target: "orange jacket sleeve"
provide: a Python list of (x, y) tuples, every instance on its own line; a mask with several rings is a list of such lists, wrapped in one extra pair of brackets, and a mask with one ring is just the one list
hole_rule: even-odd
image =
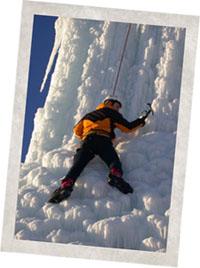
[(82, 139), (83, 131), (83, 120), (80, 120), (74, 127), (73, 129), (76, 136), (80, 139)]

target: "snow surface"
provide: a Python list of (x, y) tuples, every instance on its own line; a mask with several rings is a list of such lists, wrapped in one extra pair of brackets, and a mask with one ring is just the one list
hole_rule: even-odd
[(127, 134), (116, 131), (118, 137), (114, 144), (122, 163), (125, 178), (135, 190), (134, 194), (124, 195), (107, 184), (106, 177), (108, 170), (107, 166), (97, 157), (87, 166), (77, 181), (72, 194), (70, 198), (58, 205), (46, 203), (52, 191), (60, 185), (60, 180), (68, 171), (72, 163), (75, 150), (79, 145), (79, 141), (73, 134), (73, 126), (84, 114), (93, 110), (101, 103), (105, 96), (112, 93), (118, 66), (128, 27), (129, 24), (105, 21), (80, 20), (63, 18), (58, 18), (55, 24), (56, 33), (55, 42), (41, 89), (42, 90), (54, 59), (58, 52), (58, 56), (44, 108), (39, 108), (34, 118), (34, 130), (25, 163), (21, 164), (15, 234), (16, 239), (43, 241), (61, 243), (165, 252), (167, 243), (168, 222), (170, 215), (170, 205), (179, 103), (185, 34), (185, 29), (134, 24), (132, 25), (116, 94), (123, 99), (124, 104), (121, 112), (130, 121), (136, 119), (144, 111), (147, 102), (151, 102), (155, 112), (155, 116), (150, 116), (145, 126), (133, 133)]

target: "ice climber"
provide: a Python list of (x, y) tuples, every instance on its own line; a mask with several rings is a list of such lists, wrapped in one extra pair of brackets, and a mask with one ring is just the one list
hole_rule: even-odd
[(113, 146), (112, 142), (115, 138), (114, 128), (118, 128), (123, 132), (130, 133), (145, 125), (145, 120), (147, 116), (144, 116), (133, 121), (129, 122), (125, 119), (119, 111), (122, 106), (122, 102), (115, 96), (107, 96), (104, 100), (95, 110), (87, 114), (75, 125), (74, 130), (75, 135), (81, 140), (80, 148), (77, 149), (74, 159), (72, 167), (62, 181), (61, 186), (53, 192), (49, 200), (52, 203), (58, 203), (67, 198), (72, 194), (74, 184), (78, 177), (89, 162), (91, 160), (97, 155), (106, 163), (109, 169), (109, 173), (107, 177), (108, 184), (116, 188), (124, 194), (133, 193), (132, 187), (122, 178), (123, 172), (120, 160)]

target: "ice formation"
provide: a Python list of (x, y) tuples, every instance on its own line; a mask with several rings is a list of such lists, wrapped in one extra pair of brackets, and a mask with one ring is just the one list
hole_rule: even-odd
[(123, 165), (124, 177), (132, 186), (135, 190), (134, 194), (124, 195), (107, 185), (106, 176), (108, 170), (104, 163), (97, 157), (87, 166), (77, 181), (72, 194), (70, 198), (58, 205), (46, 203), (51, 192), (60, 185), (59, 179), (63, 177), (71, 166), (74, 154), (79, 142), (73, 134), (73, 126), (87, 112), (94, 110), (107, 94), (111, 94), (113, 88), (125, 37), (128, 27), (126, 23), (58, 18), (55, 25), (56, 32), (55, 43), (46, 72), (41, 89), (42, 90), (51, 67), (54, 57), (58, 53), (55, 69), (51, 79), (49, 91), (44, 107), (38, 109), (34, 121), (34, 129), (25, 163), (21, 163), (16, 221), (15, 237), (18, 239), (119, 248), (150, 251), (165, 251), (167, 242), (168, 222), (170, 215), (170, 205), (179, 102), (181, 83), (181, 74), (184, 50), (185, 30), (180, 28), (176, 28), (146, 25), (132, 24), (131, 30), (117, 88), (117, 94), (123, 97), (124, 104), (121, 112), (130, 121), (136, 119), (146, 107), (146, 102), (151, 102), (155, 112), (155, 116), (150, 116), (145, 126), (133, 134), (123, 134), (117, 131), (118, 137), (114, 143)]

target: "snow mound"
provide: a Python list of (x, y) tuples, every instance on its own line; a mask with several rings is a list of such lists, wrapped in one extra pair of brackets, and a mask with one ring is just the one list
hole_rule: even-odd
[(177, 124), (185, 34), (185, 29), (133, 24), (131, 30), (117, 88), (117, 95), (123, 97), (124, 103), (121, 113), (130, 121), (136, 119), (146, 109), (145, 104), (150, 101), (156, 115), (150, 117), (144, 127), (131, 134), (123, 134), (116, 130), (118, 137), (114, 144), (122, 163), (125, 178), (135, 190), (133, 194), (124, 195), (107, 184), (106, 177), (108, 170), (105, 164), (97, 157), (87, 166), (77, 181), (70, 198), (57, 205), (46, 203), (52, 191), (60, 185), (60, 180), (67, 172), (71, 166), (78, 141), (73, 134), (73, 126), (85, 113), (94, 110), (104, 97), (112, 92), (128, 25), (124, 23), (58, 18), (55, 24), (56, 31), (55, 42), (41, 89), (42, 90), (56, 54), (58, 55), (47, 98), (43, 108), (38, 109), (34, 121), (34, 129), (25, 163), (21, 163), (15, 233), (15, 239), (44, 241), (48, 242), (85, 245), (164, 252), (166, 248), (172, 183)]

